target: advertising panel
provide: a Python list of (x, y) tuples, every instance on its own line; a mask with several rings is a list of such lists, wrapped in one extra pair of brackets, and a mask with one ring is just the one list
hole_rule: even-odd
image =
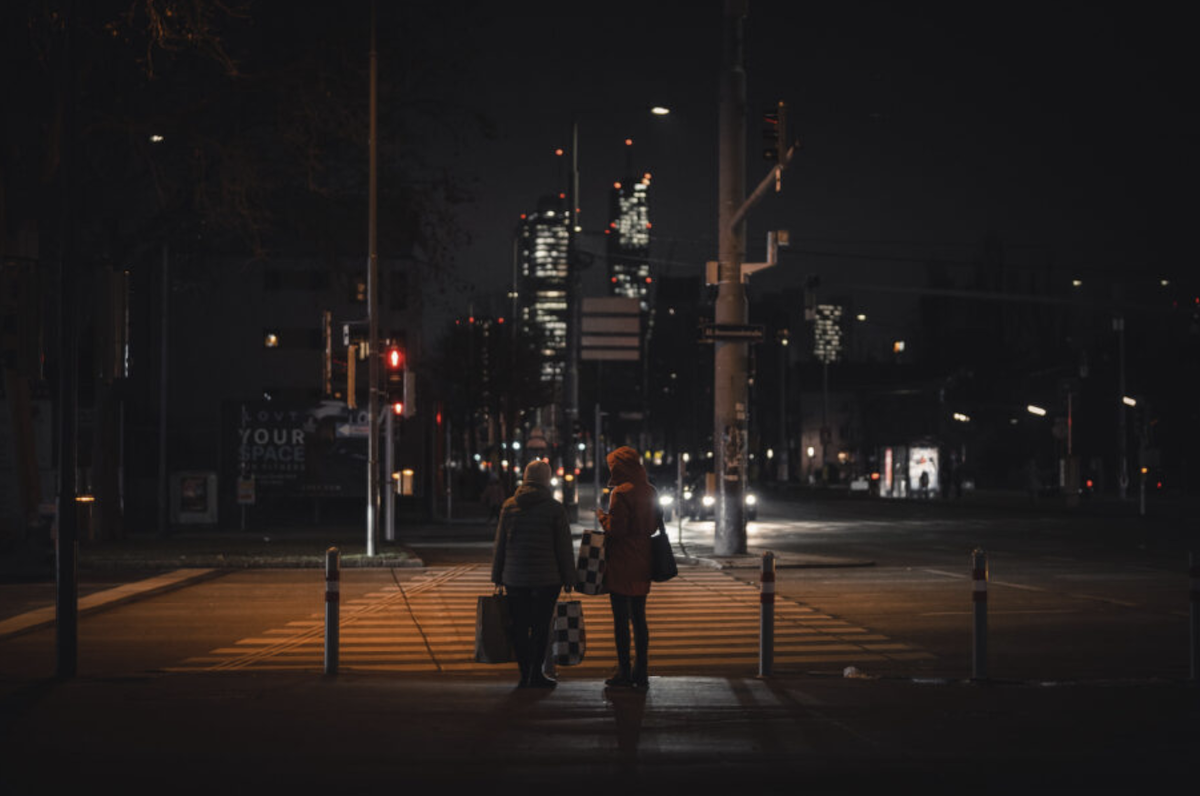
[(368, 421), (366, 409), (350, 410), (343, 401), (324, 401), (314, 405), (302, 406), (281, 404), (277, 401), (227, 403), (224, 414), (225, 450), (233, 452), (225, 462), (227, 483), (236, 484), (239, 479), (253, 479), (256, 497), (290, 496), (365, 497)]
[(936, 447), (913, 446), (909, 450), (909, 488), (914, 492), (913, 496), (920, 498), (937, 497), (939, 488), (939, 476), (938, 451)]

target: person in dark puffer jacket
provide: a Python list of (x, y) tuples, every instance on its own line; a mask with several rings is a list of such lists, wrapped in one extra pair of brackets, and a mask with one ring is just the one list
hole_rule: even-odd
[[(645, 602), (650, 591), (652, 558), (650, 538), (658, 527), (657, 494), (636, 450), (625, 445), (609, 453), (606, 460), (610, 471), (609, 510), (597, 512), (605, 534), (605, 584), (609, 592), (614, 624), (614, 634), (618, 665), (616, 673), (604, 682), (611, 687), (648, 687), (647, 661), (649, 641)], [(630, 628), (632, 624), (636, 657), (631, 667), (630, 644)]]
[(513, 646), (521, 677), (518, 687), (553, 688), (557, 682), (543, 673), (551, 619), (561, 588), (571, 591), (576, 581), (576, 560), (571, 538), (569, 521), (564, 506), (552, 496), (550, 467), (544, 460), (533, 460), (526, 466), (522, 484), (501, 508), (494, 546), (492, 566), (492, 583), (504, 586), (508, 595), (513, 634)]

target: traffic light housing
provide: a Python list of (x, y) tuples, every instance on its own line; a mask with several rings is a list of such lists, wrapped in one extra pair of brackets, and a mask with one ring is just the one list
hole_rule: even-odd
[(383, 353), (386, 376), (385, 396), (395, 416), (412, 417), (415, 413), (415, 374), (406, 368), (407, 358), (403, 346), (392, 343), (385, 346)]
[[(405, 401), (404, 389), (405, 381), (405, 354), (402, 347), (393, 343), (385, 346), (382, 353), (385, 372), (385, 396), (395, 414), (402, 415)], [(400, 411), (396, 410), (397, 404), (401, 407)]]
[(763, 160), (783, 163), (785, 161), (788, 147), (786, 108), (786, 104), (780, 100), (776, 106), (763, 114)]

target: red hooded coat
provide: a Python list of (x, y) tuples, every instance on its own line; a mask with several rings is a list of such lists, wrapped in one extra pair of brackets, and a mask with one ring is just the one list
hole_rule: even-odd
[(606, 532), (605, 549), (606, 566), (605, 583), (609, 591), (628, 596), (643, 596), (649, 593), (651, 581), (651, 538), (657, 527), (657, 493), (652, 485), (636, 451), (624, 445), (608, 454), (607, 461), (611, 475), (610, 479), (609, 512), (601, 517), (602, 526)]

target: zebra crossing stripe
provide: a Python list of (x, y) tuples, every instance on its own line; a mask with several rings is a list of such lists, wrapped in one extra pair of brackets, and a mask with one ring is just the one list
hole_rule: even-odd
[[(391, 586), (342, 604), (339, 668), (363, 672), (445, 672), (486, 675), (509, 674), (508, 667), (474, 662), (475, 597), (492, 591), (489, 568), (479, 564), (427, 570), (400, 588)], [(667, 583), (655, 584), (647, 608), (653, 667), (661, 671), (688, 672), (753, 667), (758, 658), (760, 590), (720, 571), (681, 569), (680, 576)], [(927, 652), (819, 612), (775, 594), (775, 662), (778, 666), (849, 662), (921, 660), (934, 657)], [(169, 671), (298, 670), (321, 668), (324, 636), (321, 620), (314, 614), (182, 662)], [(616, 658), (607, 597), (580, 595), (586, 624), (592, 628), (583, 662), (558, 672), (586, 674), (607, 672)]]

